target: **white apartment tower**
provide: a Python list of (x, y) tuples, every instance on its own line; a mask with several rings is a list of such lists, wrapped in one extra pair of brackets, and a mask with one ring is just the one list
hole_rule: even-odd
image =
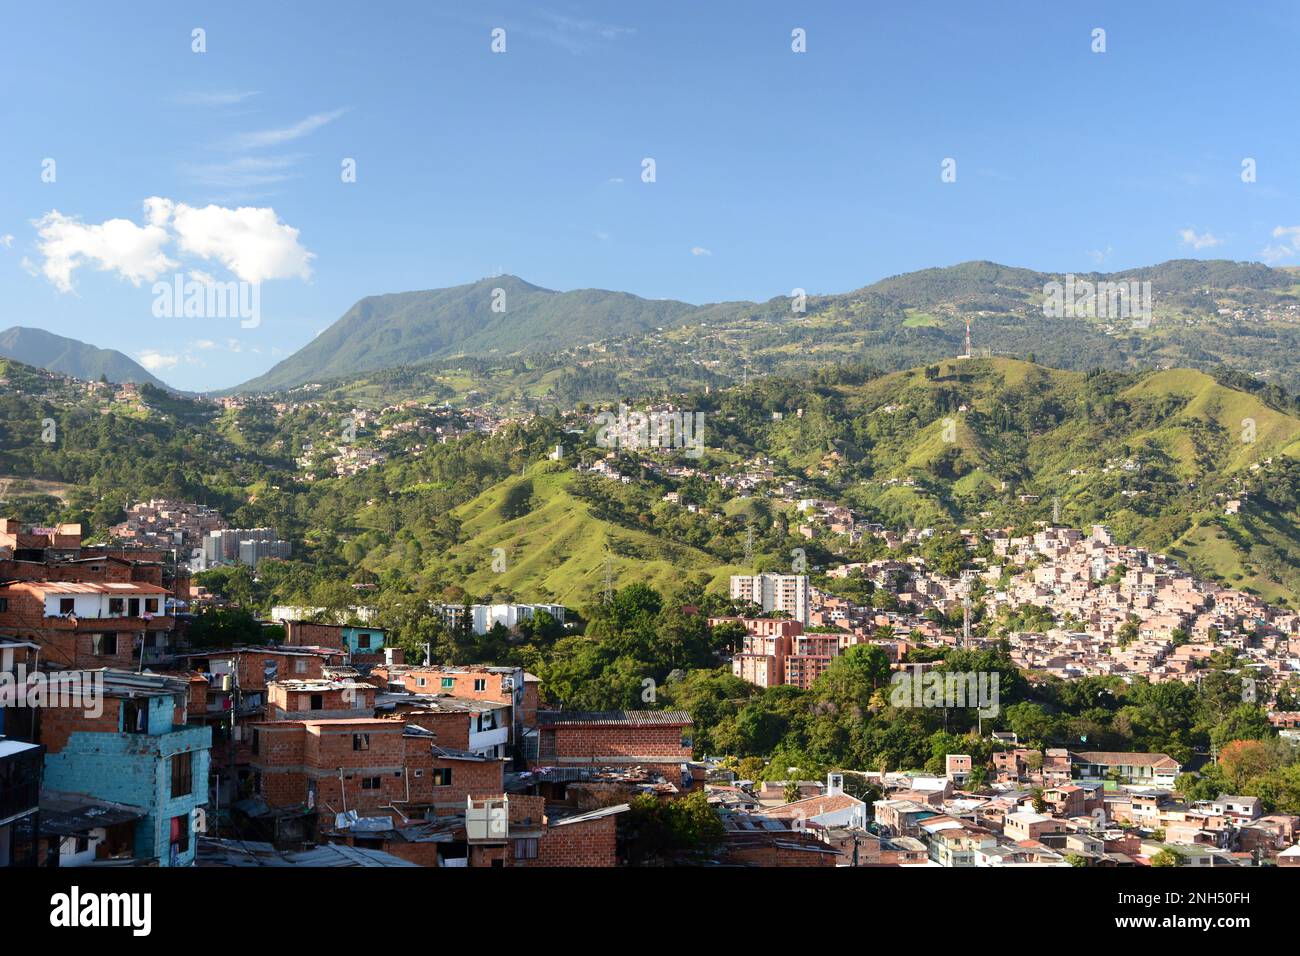
[(809, 619), (809, 588), (807, 575), (763, 573), (755, 575), (733, 575), (730, 580), (730, 596), (732, 600), (749, 601), (759, 606), (764, 612), (783, 611), (807, 627)]

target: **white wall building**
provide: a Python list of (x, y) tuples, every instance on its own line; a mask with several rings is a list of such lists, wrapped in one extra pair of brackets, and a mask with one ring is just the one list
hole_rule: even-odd
[(748, 601), (757, 605), (765, 612), (782, 611), (807, 626), (809, 619), (809, 586), (807, 576), (764, 573), (756, 575), (733, 575), (730, 580), (730, 596), (732, 600)]

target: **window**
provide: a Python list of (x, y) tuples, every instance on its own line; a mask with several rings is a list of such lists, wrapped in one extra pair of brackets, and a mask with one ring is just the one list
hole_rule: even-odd
[(453, 689), (455, 685), (455, 679), (451, 677), (443, 677), (441, 680), (441, 687), (445, 689)]
[(116, 635), (102, 633), (90, 634), (91, 651), (92, 655), (100, 656), (116, 653), (117, 647)]
[(294, 661), (294, 672), (299, 674), (308, 673), (308, 661), (305, 659), (298, 659)]
[(65, 615), (73, 613), (75, 608), (75, 598), (60, 598), (59, 603), (59, 612), (61, 615)]
[(452, 772), (450, 768), (436, 768), (431, 771), (431, 782), (432, 786), (450, 786), (452, 782)]
[(514, 840), (514, 858), (517, 860), (527, 860), (536, 859), (538, 855), (538, 838), (523, 838)]
[(310, 697), (310, 710), (319, 710), (323, 709), (323, 694), (312, 694)]
[(189, 851), (189, 838), (191, 826), (189, 815), (179, 815), (171, 819), (171, 834), (170, 847), (172, 851), (172, 862), (175, 863), (178, 856)]
[(124, 611), (125, 603), (123, 598), (109, 598), (109, 615), (122, 615)]
[(362, 778), (362, 790), (376, 790), (381, 788), (381, 780), (378, 776)]
[(414, 777), (417, 779), (421, 779), (423, 776), (423, 769), (416, 769), (414, 772)]
[(152, 614), (158, 612), (159, 608), (159, 602), (157, 598), (149, 598), (145, 600), (145, 611)]
[(133, 617), (138, 617), (140, 612), (140, 598), (130, 598), (128, 601), (128, 616)]
[(485, 678), (479, 678), (474, 680), (474, 691), (485, 691), (487, 682)]
[(192, 752), (187, 752), (174, 755), (171, 759), (171, 798), (186, 796), (192, 793), (193, 783)]
[(371, 636), (368, 634), (362, 634), (358, 636), (358, 648), (370, 648), (371, 644)]
[(129, 733), (148, 733), (148, 710), (147, 701), (128, 699), (123, 702), (122, 711), (122, 732)]
[(0, 598), (0, 613), (7, 612), (9, 608), (8, 607), (9, 602), (8, 598)]
[(260, 743), (260, 731), (254, 727), (252, 734), (251, 750), (252, 754), (256, 755), (260, 753), (259, 749)]
[(362, 751), (370, 749), (370, 735), (366, 733), (353, 734), (353, 747), (354, 751)]

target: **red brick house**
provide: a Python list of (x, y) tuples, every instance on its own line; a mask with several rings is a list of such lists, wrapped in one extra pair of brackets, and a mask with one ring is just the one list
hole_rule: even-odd
[(639, 767), (659, 773), (676, 786), (683, 786), (683, 768), (692, 756), (691, 718), (686, 711), (646, 711), (581, 712), (539, 711), (537, 717), (537, 743), (535, 753), (529, 750), (529, 769), (540, 767)]
[(159, 585), (127, 581), (11, 581), (0, 585), (0, 634), (39, 644), (42, 648), (42, 663), (69, 668), (130, 668), (134, 662), (154, 660), (166, 653), (175, 621), (167, 602), (170, 592)]
[(420, 808), (455, 811), (471, 795), (502, 792), (503, 761), (436, 746), (428, 732), (393, 719), (347, 718), (328, 720), (287, 720), (252, 724), (251, 764), (257, 793), (272, 807), (308, 806), (333, 815), (352, 810), (365, 813), (398, 806), (408, 815)]

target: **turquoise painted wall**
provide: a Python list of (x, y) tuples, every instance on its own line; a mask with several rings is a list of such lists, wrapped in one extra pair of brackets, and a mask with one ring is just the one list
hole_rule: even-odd
[[(157, 857), (162, 866), (174, 865), (170, 857), (171, 818), (184, 815), (188, 822), (195, 808), (207, 805), (211, 739), (211, 727), (192, 725), (173, 727), (174, 703), (172, 697), (150, 698), (148, 733), (73, 733), (60, 753), (45, 755), (45, 786), (51, 789), (79, 792), (145, 809), (148, 815), (136, 824), (136, 854), (141, 857)], [(176, 798), (171, 797), (171, 756), (192, 752), (192, 777), (190, 793)], [(196, 834), (190, 833), (187, 850), (178, 856), (175, 865), (192, 866), (196, 852)]]

